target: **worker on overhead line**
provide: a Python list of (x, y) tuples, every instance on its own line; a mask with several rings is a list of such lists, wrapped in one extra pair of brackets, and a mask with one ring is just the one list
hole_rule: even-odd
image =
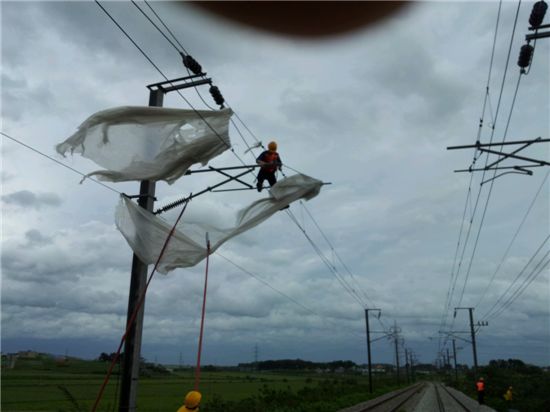
[(277, 151), (277, 144), (274, 140), (268, 143), (268, 150), (261, 153), (256, 160), (256, 164), (260, 165), (260, 169), (257, 176), (257, 188), (258, 192), (261, 192), (263, 188), (263, 183), (266, 179), (272, 187), (277, 181), (275, 174), (277, 170), (282, 170), (282, 162), (280, 157)]
[(177, 412), (197, 412), (199, 411), (199, 407), (202, 396), (200, 392), (196, 391), (189, 391), (185, 397), (184, 401), (184, 405), (179, 408)]

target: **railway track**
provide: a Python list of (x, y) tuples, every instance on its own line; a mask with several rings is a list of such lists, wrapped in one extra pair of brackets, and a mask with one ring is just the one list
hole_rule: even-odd
[[(469, 408), (445, 386), (440, 383), (434, 383), (434, 387), (436, 398), (438, 410), (440, 412), (454, 412), (458, 411), (473, 412), (473, 409)], [(447, 397), (446, 401), (444, 401), (443, 397)]]
[(406, 405), (414, 402), (415, 397), (420, 397), (425, 387), (424, 383), (419, 383), (403, 389), (396, 391), (390, 393), (371, 400), (340, 411), (341, 412), (395, 412), (403, 410), (407, 410)]

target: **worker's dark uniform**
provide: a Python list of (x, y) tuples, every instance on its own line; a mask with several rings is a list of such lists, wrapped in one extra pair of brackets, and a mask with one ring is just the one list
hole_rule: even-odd
[(268, 163), (270, 164), (265, 166), (260, 167), (257, 177), (257, 188), (259, 192), (263, 187), (263, 183), (266, 179), (272, 187), (277, 181), (275, 174), (276, 170), (282, 166), (282, 162), (278, 153), (267, 150), (261, 153), (256, 160)]

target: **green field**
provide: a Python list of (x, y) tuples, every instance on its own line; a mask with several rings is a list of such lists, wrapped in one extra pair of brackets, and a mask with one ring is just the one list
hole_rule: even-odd
[[(202, 371), (200, 390), (203, 394), (202, 412), (228, 410), (237, 402), (249, 403), (251, 410), (267, 411), (265, 404), (288, 403), (296, 407), (272, 410), (311, 410), (300, 405), (300, 398), (308, 397), (307, 403), (318, 410), (337, 410), (331, 408), (348, 406), (368, 399), (366, 377), (335, 374), (257, 372), (219, 371)], [(56, 363), (53, 359), (43, 357), (34, 360), (19, 359), (13, 369), (2, 368), (1, 395), (1, 410), (5, 412), (16, 411), (89, 411), (96, 397), (109, 365), (107, 362), (72, 359), (65, 363)], [(187, 391), (193, 388), (194, 378), (192, 370), (181, 370), (165, 374), (148, 373), (149, 377), (141, 377), (138, 390), (138, 406), (140, 411), (176, 411), (181, 404)], [(116, 367), (100, 403), (99, 411), (117, 411), (118, 372)], [(322, 399), (325, 395), (331, 399), (328, 403)]]

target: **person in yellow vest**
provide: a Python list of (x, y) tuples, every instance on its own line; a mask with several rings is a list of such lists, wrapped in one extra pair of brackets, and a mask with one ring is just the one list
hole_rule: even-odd
[(202, 396), (200, 392), (196, 391), (189, 391), (185, 397), (184, 401), (184, 405), (179, 408), (176, 412), (198, 412), (200, 403)]
[(513, 390), (512, 386), (509, 386), (509, 387), (505, 394), (504, 395), (504, 399), (507, 403), (508, 405), (513, 399), (513, 395), (512, 388)]
[(480, 377), (478, 381), (476, 383), (476, 387), (478, 399), (478, 403), (481, 405), (484, 404), (485, 385), (484, 378), (482, 377)]

